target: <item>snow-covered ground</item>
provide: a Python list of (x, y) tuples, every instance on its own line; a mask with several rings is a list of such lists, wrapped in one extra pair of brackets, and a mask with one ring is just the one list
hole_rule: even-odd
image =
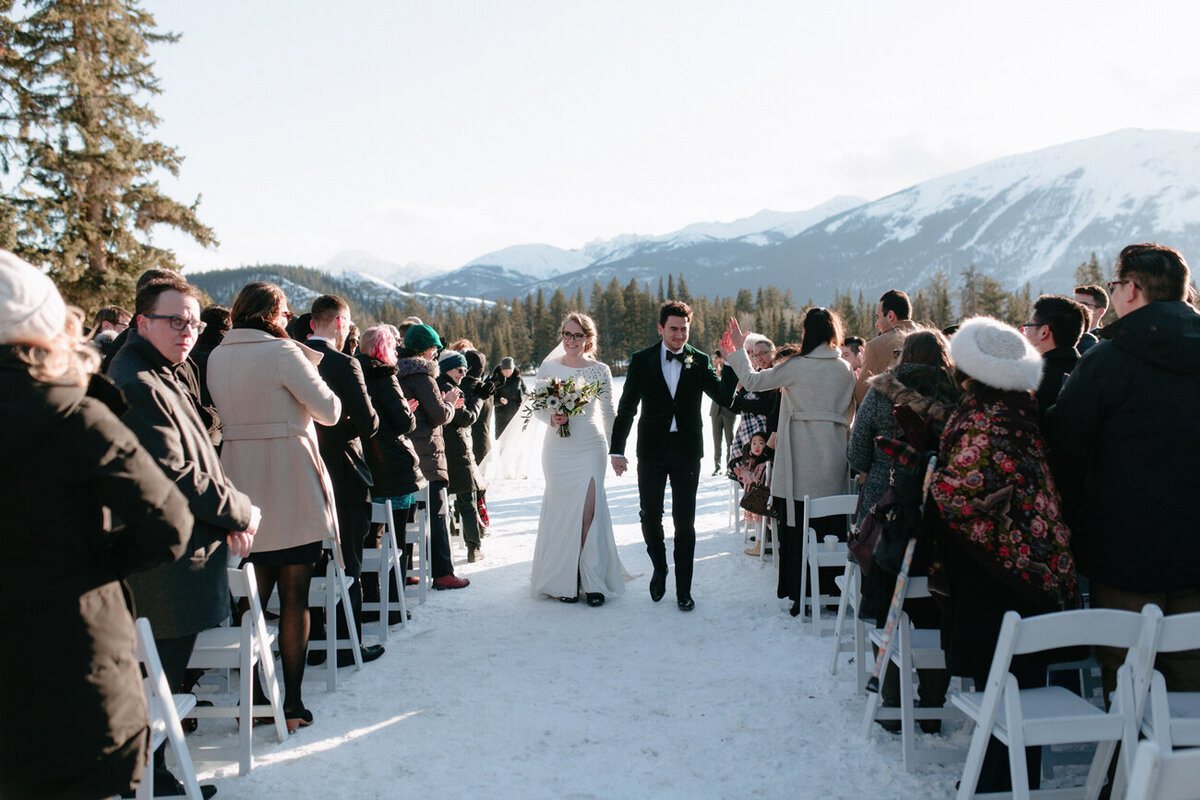
[[(775, 598), (773, 569), (743, 554), (743, 539), (728, 526), (727, 480), (703, 477), (698, 501), (695, 611), (682, 614), (675, 605), (669, 579), (667, 598), (655, 605), (648, 596), (649, 565), (638, 527), (636, 480), (630, 472), (620, 479), (610, 474), (607, 483), (620, 556), (632, 577), (625, 593), (598, 608), (531, 598), (528, 585), (542, 485), (539, 481), (502, 481), (488, 490), (492, 524), (484, 561), (455, 568), (473, 583), (464, 591), (432, 592), (406, 629), (393, 628), (385, 657), (358, 670), (341, 669), (337, 693), (326, 693), (322, 682), (306, 682), (305, 701), (316, 721), (279, 745), (268, 727), (255, 728), (256, 768), (240, 779), (233, 764), (200, 764), (202, 781), (216, 780), (221, 798), (310, 797), (385, 798), (415, 796), (530, 798), (934, 798), (950, 796), (961, 767), (926, 766), (913, 775), (902, 770), (899, 738), (876, 730), (868, 742), (859, 731), (865, 701), (854, 692), (852, 667), (828, 674), (831, 638), (818, 639)], [(191, 743), (231, 742), (235, 728), (233, 721), (203, 720)], [(959, 729), (951, 741), (965, 746), (966, 734)]]

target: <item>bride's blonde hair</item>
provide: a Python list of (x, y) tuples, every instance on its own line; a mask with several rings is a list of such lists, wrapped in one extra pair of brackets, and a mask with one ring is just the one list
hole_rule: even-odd
[(568, 321), (573, 322), (581, 328), (587, 337), (585, 346), (584, 353), (590, 355), (595, 356), (597, 352), (597, 328), (595, 322), (589, 315), (576, 311), (572, 311), (567, 314), (560, 326), (560, 333)]

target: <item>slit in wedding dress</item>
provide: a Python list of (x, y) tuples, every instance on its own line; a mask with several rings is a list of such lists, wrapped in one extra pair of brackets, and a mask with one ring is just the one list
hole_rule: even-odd
[(596, 491), (595, 479), (591, 477), (585, 499), (583, 509), (580, 550), (582, 550), (592, 523), (594, 519)]

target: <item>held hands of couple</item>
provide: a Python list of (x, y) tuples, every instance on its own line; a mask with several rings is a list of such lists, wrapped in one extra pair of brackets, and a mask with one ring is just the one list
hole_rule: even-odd
[(551, 416), (551, 422), (554, 426), (559, 427), (568, 423), (569, 419), (568, 415), (561, 413), (553, 413)]
[(619, 477), (627, 470), (628, 466), (627, 460), (623, 455), (610, 455), (611, 464), (615, 473)]

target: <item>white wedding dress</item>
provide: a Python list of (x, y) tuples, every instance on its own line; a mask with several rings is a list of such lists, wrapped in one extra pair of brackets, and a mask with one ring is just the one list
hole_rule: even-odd
[[(542, 362), (537, 378), (567, 378), (573, 376), (586, 382), (598, 381), (602, 384), (601, 394), (585, 405), (580, 414), (569, 419), (570, 437), (561, 437), (550, 428), (550, 412), (537, 412), (533, 417), (548, 428), (543, 440), (542, 463), (546, 484), (540, 516), (532, 568), (532, 592), (535, 597), (574, 597), (579, 593), (600, 593), (608, 597), (624, 593), (623, 570), (616, 549), (604, 483), (613, 421), (615, 417), (611, 373), (607, 365), (593, 361), (584, 367), (574, 368), (563, 364), (558, 349)], [(589, 487), (595, 485), (594, 517), (581, 548), (582, 516)]]

